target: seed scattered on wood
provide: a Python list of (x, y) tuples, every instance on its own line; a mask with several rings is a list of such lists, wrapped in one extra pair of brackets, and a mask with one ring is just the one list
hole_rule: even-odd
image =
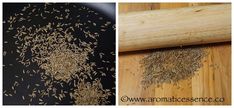
[(192, 77), (198, 70), (202, 65), (202, 60), (205, 55), (204, 47), (184, 47), (182, 48), (161, 49), (160, 49), (153, 52), (147, 56), (143, 58), (140, 62), (141, 65), (144, 70), (142, 84), (144, 88), (146, 88), (153, 84), (159, 86), (160, 86), (165, 83), (177, 83), (181, 80), (184, 80)]

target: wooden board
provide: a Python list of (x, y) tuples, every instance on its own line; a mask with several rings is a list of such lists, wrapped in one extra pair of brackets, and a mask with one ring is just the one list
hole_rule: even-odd
[[(145, 56), (152, 52), (146, 51), (141, 51), (124, 53), (120, 53), (119, 56), (119, 104), (122, 105), (201, 105), (205, 104), (214, 105), (218, 104), (231, 105), (231, 42), (226, 43), (221, 43), (209, 45), (207, 46), (206, 50), (208, 54), (203, 61), (203, 67), (200, 68), (198, 73), (191, 79), (181, 81), (177, 86), (170, 84), (165, 84), (161, 87), (151, 86), (147, 89), (143, 89), (141, 85), (142, 76), (141, 76), (144, 70), (140, 67), (139, 61)], [(146, 3), (142, 4), (138, 3), (134, 4), (131, 4), (119, 4), (119, 12), (121, 13), (133, 11), (138, 11), (156, 9), (174, 8), (191, 6), (204, 5), (214, 5), (208, 3), (204, 4), (194, 3), (178, 3), (174, 4), (170, 3), (156, 4)], [(188, 98), (194, 97), (192, 98), (210, 97), (214, 98), (219, 97), (221, 98), (224, 97), (224, 102), (209, 102), (211, 103), (205, 102), (154, 102), (130, 102), (129, 100), (125, 103), (126, 96), (129, 98), (138, 98), (142, 97), (144, 98), (155, 97), (155, 98), (162, 97), (171, 97), (173, 96), (177, 98)]]

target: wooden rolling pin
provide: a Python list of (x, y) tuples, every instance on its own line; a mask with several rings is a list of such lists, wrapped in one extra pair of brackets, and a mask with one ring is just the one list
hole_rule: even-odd
[(231, 4), (223, 4), (219, 5), (201, 6), (184, 8), (159, 10), (138, 12), (134, 12), (122, 14), (119, 15), (119, 52), (131, 51), (149, 49), (168, 47), (174, 47), (179, 46), (199, 44), (219, 42), (231, 41)]

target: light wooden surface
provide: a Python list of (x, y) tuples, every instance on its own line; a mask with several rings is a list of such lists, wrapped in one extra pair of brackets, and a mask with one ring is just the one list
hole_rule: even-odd
[[(212, 105), (220, 104), (229, 105), (231, 104), (231, 42), (226, 43), (222, 43), (209, 45), (206, 50), (208, 54), (203, 61), (203, 67), (200, 68), (198, 74), (191, 79), (181, 81), (178, 86), (173, 85), (169, 84), (165, 84), (159, 88), (155, 86), (151, 86), (147, 89), (144, 90), (141, 85), (141, 76), (143, 71), (140, 67), (139, 61), (151, 51), (139, 51), (133, 52), (119, 53), (119, 103), (121, 105), (201, 105), (205, 104)], [(120, 98), (124, 96), (133, 97), (166, 97), (186, 97), (184, 98), (191, 97), (197, 98), (204, 97), (224, 97), (225, 101), (223, 102), (213, 102), (209, 103), (203, 102), (128, 102), (122, 102)], [(165, 8), (174, 8), (191, 6), (204, 5), (210, 5), (209, 3), (205, 4), (192, 3), (186, 4), (187, 3), (181, 4), (177, 4), (166, 3), (162, 4), (143, 4), (145, 5), (137, 4), (119, 4), (120, 7), (118, 12), (123, 13), (136, 10), (137, 11), (156, 9)]]
[[(188, 7), (184, 8), (172, 9), (154, 10), (137, 12), (124, 13), (119, 15), (119, 52), (132, 51), (149, 49), (171, 47), (189, 45), (209, 43), (222, 42), (231, 41), (231, 4), (218, 4), (220, 5), (198, 6)], [(145, 4), (144, 4), (146, 6), (150, 6)]]

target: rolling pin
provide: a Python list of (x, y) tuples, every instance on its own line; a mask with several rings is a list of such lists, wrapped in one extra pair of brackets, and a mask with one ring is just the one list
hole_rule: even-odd
[(125, 13), (119, 15), (119, 52), (132, 51), (150, 49), (181, 46), (188, 45), (192, 45), (210, 43), (222, 42), (231, 41), (231, 4), (222, 4), (220, 5), (200, 6), (172, 9), (159, 10), (136, 12)]

